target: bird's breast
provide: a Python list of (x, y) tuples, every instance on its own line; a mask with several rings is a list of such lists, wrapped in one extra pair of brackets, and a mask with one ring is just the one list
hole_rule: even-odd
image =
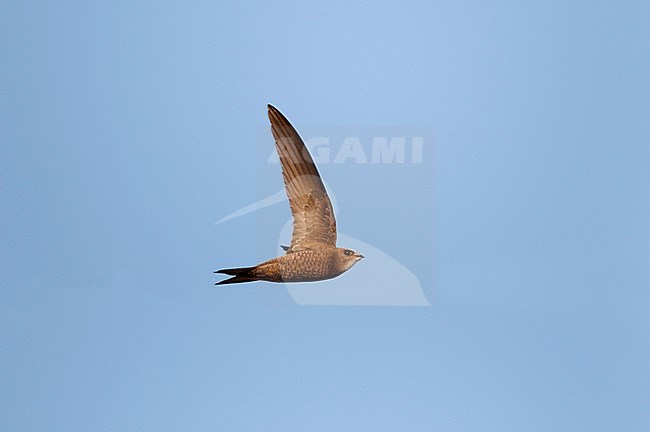
[(288, 282), (311, 281), (329, 279), (337, 276), (343, 272), (337, 270), (336, 261), (336, 250), (307, 250), (290, 253), (278, 259), (282, 280)]

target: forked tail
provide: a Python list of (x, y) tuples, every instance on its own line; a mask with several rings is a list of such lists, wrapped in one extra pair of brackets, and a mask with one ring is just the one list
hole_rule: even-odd
[(244, 267), (238, 268), (223, 269), (213, 272), (218, 273), (229, 275), (234, 277), (215, 283), (215, 285), (230, 284), (238, 283), (251, 282), (257, 280), (252, 274), (252, 270), (256, 267)]

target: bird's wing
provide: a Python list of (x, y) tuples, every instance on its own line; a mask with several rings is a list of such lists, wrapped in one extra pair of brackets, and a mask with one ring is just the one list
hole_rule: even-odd
[(268, 105), (268, 113), (277, 150), (281, 164), (284, 181), (294, 221), (292, 238), (288, 253), (322, 244), (336, 246), (336, 222), (331, 203), (316, 166), (305, 144), (288, 120), (274, 106)]

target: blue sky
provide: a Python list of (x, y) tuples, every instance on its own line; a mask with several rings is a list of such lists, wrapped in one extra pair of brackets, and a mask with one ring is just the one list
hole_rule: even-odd
[[(271, 431), (650, 431), (650, 224), (650, 51), (650, 9), (645, 2), (505, 2), (307, 3), (3, 2), (0, 6), (0, 143), (0, 429), (20, 431), (184, 430)], [(214, 288), (216, 268), (252, 264), (273, 254), (289, 208), (284, 203), (216, 225), (217, 220), (276, 191), (283, 185), (276, 166), (256, 162), (272, 148), (265, 104), (273, 103), (302, 131), (334, 135), (343, 131), (428, 130), (422, 165), (323, 164), (320, 171), (337, 198), (340, 232), (373, 246), (403, 264), (416, 276), (431, 307), (301, 306), (292, 303), (285, 286), (262, 283)], [(334, 282), (342, 285), (376, 266), (370, 257)], [(374, 281), (400, 289), (394, 275), (377, 273)], [(323, 282), (312, 287), (324, 292), (333, 285)]]

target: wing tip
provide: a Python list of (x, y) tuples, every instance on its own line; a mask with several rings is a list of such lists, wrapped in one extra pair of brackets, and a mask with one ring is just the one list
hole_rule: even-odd
[(269, 103), (270, 104), (267, 104), (268, 111), (267, 112), (270, 121), (273, 128), (274, 117), (275, 118), (279, 117), (279, 110)]

